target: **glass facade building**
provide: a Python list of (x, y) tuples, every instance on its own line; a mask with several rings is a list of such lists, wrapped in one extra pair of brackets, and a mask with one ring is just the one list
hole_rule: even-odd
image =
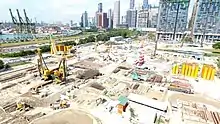
[(167, 2), (166, 0), (160, 0), (159, 7), (158, 22), (157, 26), (157, 30), (161, 32), (171, 32), (171, 33), (175, 31), (176, 28), (176, 32), (182, 32), (182, 33), (186, 31), (188, 19), (188, 11), (190, 0), (172, 0)]

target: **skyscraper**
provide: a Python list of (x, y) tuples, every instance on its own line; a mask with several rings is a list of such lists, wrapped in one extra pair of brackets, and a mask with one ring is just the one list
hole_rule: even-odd
[(149, 8), (148, 0), (143, 0), (143, 4), (142, 8), (148, 10)]
[(98, 28), (102, 28), (102, 21), (103, 23), (102, 19), (103, 21), (102, 15), (103, 17), (102, 13), (97, 13), (97, 20), (98, 18), (97, 22), (97, 26)]
[(82, 21), (83, 25), (82, 23), (83, 27), (88, 27), (88, 14), (86, 10), (82, 15)]
[(102, 13), (102, 28), (107, 28), (108, 26), (108, 24), (107, 13)]
[(127, 25), (128, 23), (128, 27), (136, 28), (134, 27), (136, 27), (137, 15), (137, 10), (136, 10), (131, 9), (127, 11), (126, 20)]
[[(176, 39), (177, 35), (173, 32), (183, 33), (186, 31), (188, 16), (189, 2), (190, 0), (185, 1), (181, 1), (173, 2), (172, 1), (168, 2), (163, 0), (160, 0), (159, 7), (158, 19), (157, 30), (160, 32), (164, 32), (164, 34), (162, 34), (167, 36), (166, 40)], [(179, 34), (178, 37), (181, 37)]]
[(135, 4), (135, 0), (130, 0), (130, 9), (134, 9)]
[(120, 1), (118, 0), (119, 1), (115, 1), (114, 6), (113, 20), (113, 28), (116, 28), (119, 23), (120, 25)]
[(98, 6), (98, 12), (101, 13), (102, 13), (103, 9), (102, 8), (102, 3), (99, 3)]
[(148, 27), (151, 28), (156, 28), (157, 27), (158, 13), (159, 7), (157, 6), (151, 6), (148, 11), (149, 11), (149, 21), (148, 19), (149, 24)]
[(112, 28), (113, 24), (112, 26), (113, 17), (112, 10), (110, 8), (108, 11), (108, 28)]
[(220, 39), (220, 36), (217, 34), (220, 34), (220, 1), (218, 0), (212, 0), (211, 4), (210, 1), (211, 0), (200, 0), (198, 6), (198, 11), (197, 11), (195, 23), (194, 28), (194, 32), (195, 38), (197, 42), (205, 41), (209, 41), (216, 40), (216, 41)]
[(137, 27), (140, 28), (148, 28), (148, 24), (149, 14), (148, 10), (142, 9), (138, 11), (137, 18)]

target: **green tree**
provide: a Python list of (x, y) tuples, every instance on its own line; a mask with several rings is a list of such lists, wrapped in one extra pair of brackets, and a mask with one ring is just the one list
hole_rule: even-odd
[(215, 49), (220, 49), (220, 42), (218, 42), (214, 44), (211, 46)]
[(220, 57), (219, 57), (216, 62), (218, 68), (220, 68)]
[(151, 41), (155, 41), (156, 39), (156, 35), (154, 33), (150, 32), (148, 35), (148, 39)]
[(3, 69), (4, 67), (4, 63), (1, 59), (0, 61), (0, 69)]

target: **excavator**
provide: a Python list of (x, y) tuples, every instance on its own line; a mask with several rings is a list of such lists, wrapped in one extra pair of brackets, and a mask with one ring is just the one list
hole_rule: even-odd
[(65, 82), (66, 81), (67, 71), (66, 62), (66, 58), (65, 53), (64, 53), (60, 62), (59, 63), (58, 67), (54, 69), (51, 69), (51, 70), (48, 68), (46, 63), (43, 57), (42, 56), (41, 50), (39, 49), (37, 49), (38, 61), (37, 59), (38, 64), (38, 68), (39, 74), (45, 82), (46, 81), (51, 80), (55, 81), (56, 84), (58, 84), (62, 82)]

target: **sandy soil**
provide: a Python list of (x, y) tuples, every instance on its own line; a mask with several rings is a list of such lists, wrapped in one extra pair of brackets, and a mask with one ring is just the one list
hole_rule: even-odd
[(209, 105), (211, 105), (217, 108), (220, 108), (220, 102), (212, 99), (210, 99), (206, 97), (195, 95), (188, 95), (178, 94), (174, 94), (169, 97), (169, 101), (172, 103), (176, 102), (177, 98), (178, 99), (186, 101), (192, 101), (202, 103)]
[(89, 116), (82, 112), (80, 112), (76, 110), (66, 110), (59, 112), (42, 119), (36, 121), (31, 124), (93, 124), (93, 119), (89, 117)]

